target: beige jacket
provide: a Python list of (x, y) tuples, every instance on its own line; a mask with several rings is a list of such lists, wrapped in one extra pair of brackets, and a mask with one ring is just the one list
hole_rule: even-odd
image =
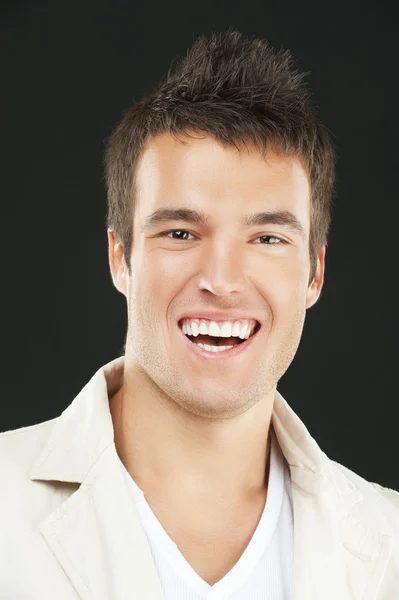
[[(0, 599), (19, 600), (165, 600), (143, 527), (122, 476), (115, 447), (108, 398), (121, 385), (124, 360), (123, 356), (101, 368), (59, 418), (33, 426), (0, 434)], [(276, 392), (272, 422), (279, 444), (290, 466), (294, 508), (294, 600), (399, 600), (399, 493), (369, 482), (328, 458), (281, 395)]]

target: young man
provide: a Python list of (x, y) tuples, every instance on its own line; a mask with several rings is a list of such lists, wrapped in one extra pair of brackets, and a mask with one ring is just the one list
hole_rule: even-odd
[(54, 600), (219, 600), (397, 600), (399, 596), (399, 493), (367, 481), (327, 457), (276, 388), (298, 349), (307, 309), (316, 303), (322, 291), (334, 176), (334, 157), (328, 134), (315, 115), (301, 74), (294, 70), (289, 53), (272, 50), (264, 40), (246, 40), (236, 30), (201, 38), (161, 84), (127, 112), (108, 142), (106, 165), (109, 205), (108, 222), (109, 260), (113, 284), (127, 298), (128, 326), (124, 355), (101, 368), (58, 419), (2, 434), (0, 440), (0, 471), (3, 484), (0, 494), (0, 598)]

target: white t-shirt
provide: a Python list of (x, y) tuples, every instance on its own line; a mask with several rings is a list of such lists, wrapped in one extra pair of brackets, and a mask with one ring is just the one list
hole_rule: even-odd
[(290, 472), (272, 429), (271, 431), (271, 447), (268, 489), (266, 504), (258, 525), (248, 545), (238, 561), (224, 577), (212, 586), (203, 580), (188, 563), (176, 545), (163, 528), (148, 504), (141, 489), (137, 485), (121, 462), (122, 468), (131, 491), (144, 527), (166, 600), (292, 600), (293, 558), (293, 511)]

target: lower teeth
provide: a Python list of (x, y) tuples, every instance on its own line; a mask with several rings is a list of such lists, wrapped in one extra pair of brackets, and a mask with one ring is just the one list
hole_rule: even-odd
[(201, 346), (199, 347), (203, 348), (208, 351), (215, 352), (219, 352), (227, 350), (232, 348), (233, 347), (232, 345), (228, 346), (219, 346), (204, 344), (200, 343), (196, 343), (196, 345)]

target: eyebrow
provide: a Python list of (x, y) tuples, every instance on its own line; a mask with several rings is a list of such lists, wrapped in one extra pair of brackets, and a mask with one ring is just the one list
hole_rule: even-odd
[[(189, 223), (194, 223), (200, 225), (208, 225), (210, 218), (204, 212), (186, 208), (181, 208), (165, 207), (156, 210), (146, 217), (142, 230), (144, 232), (150, 231), (158, 225), (172, 221), (183, 221)], [(300, 235), (304, 240), (306, 236), (304, 228), (300, 221), (294, 214), (289, 211), (263, 211), (261, 212), (244, 214), (240, 221), (242, 226), (247, 228), (255, 226), (260, 226), (272, 224), (277, 225), (281, 225), (295, 233)]]

